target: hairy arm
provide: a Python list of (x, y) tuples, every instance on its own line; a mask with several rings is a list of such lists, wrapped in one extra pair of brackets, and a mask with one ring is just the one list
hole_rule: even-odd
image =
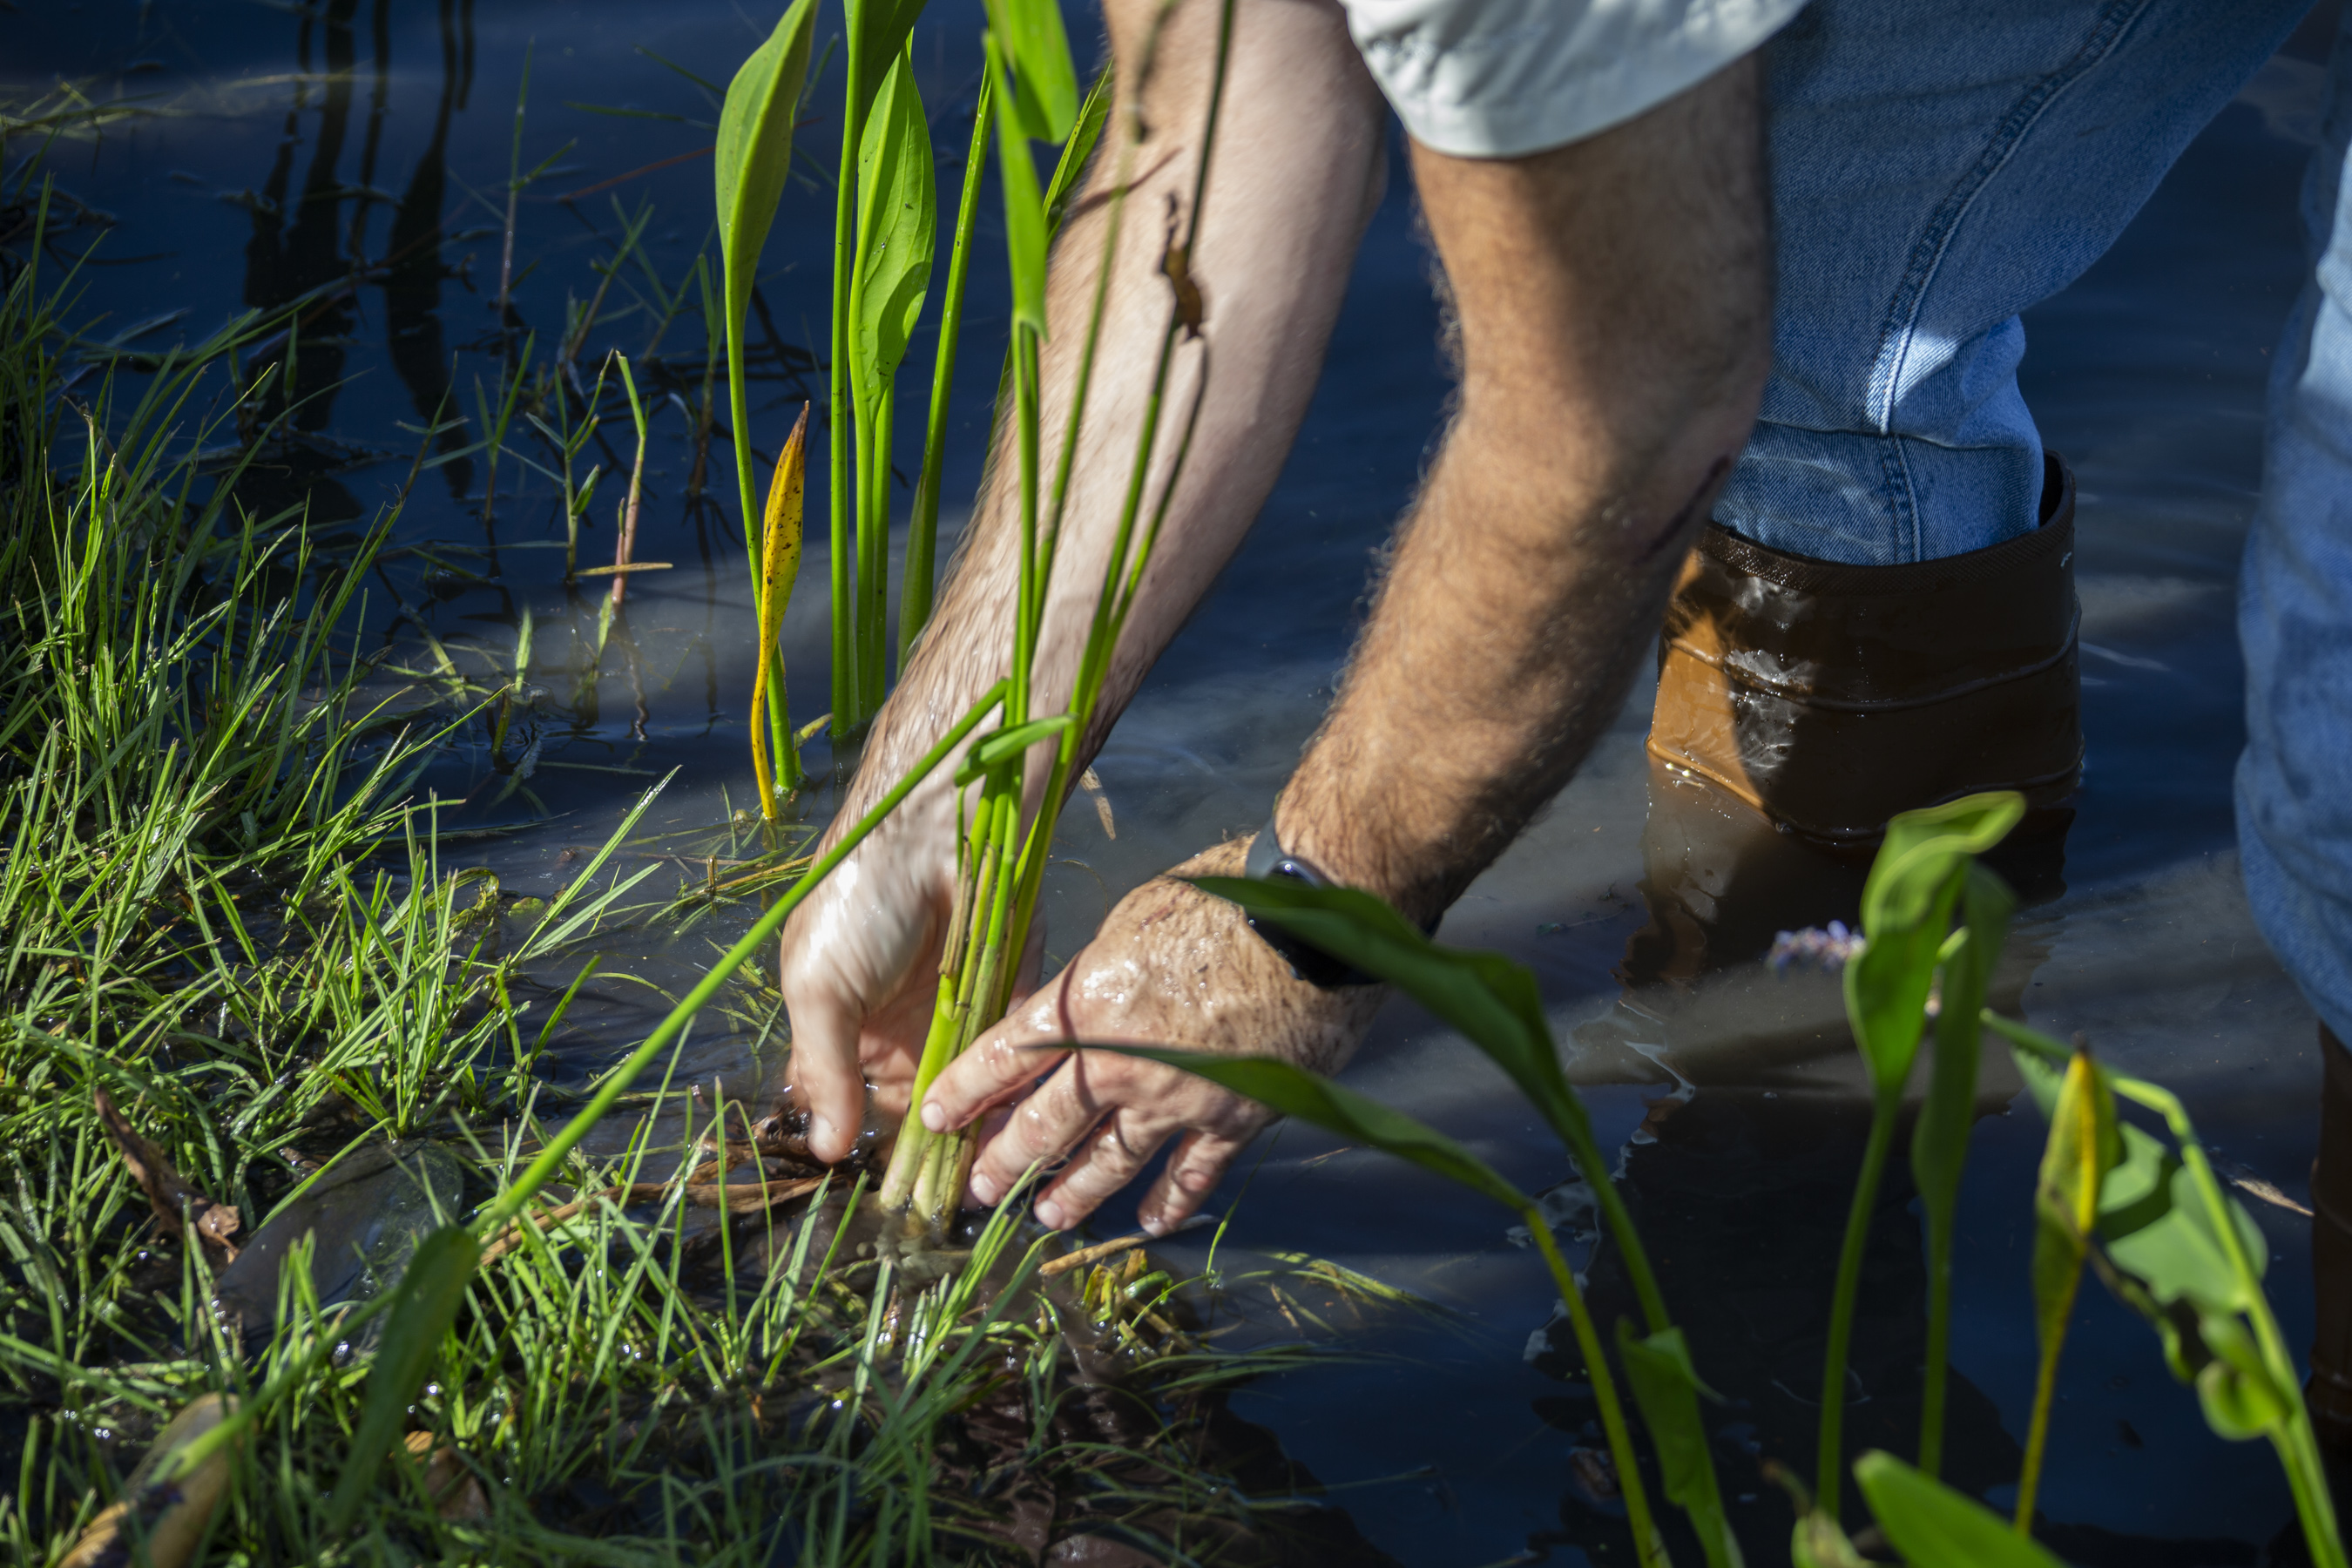
[[(1617, 710), (1681, 562), (1748, 433), (1769, 365), (1770, 255), (1756, 67), (1749, 59), (1623, 125), (1569, 147), (1517, 159), (1465, 161), (1414, 148), (1414, 174), (1460, 317), (1463, 374), (1459, 414), (1410, 520), (1337, 703), (1285, 791), (1276, 817), (1283, 845), (1339, 881), (1378, 892), (1419, 919), (1443, 910), (1563, 784)], [(1147, 1227), (1166, 1227), (1190, 1214), (1264, 1118), (1255, 1107), (1154, 1063), (1050, 1048), (1071, 1040), (1134, 1041), (1276, 1054), (1329, 1071), (1347, 1059), (1378, 1001), (1368, 987), (1323, 993), (1299, 981), (1222, 904), (1163, 878), (1125, 900), (1065, 971), (944, 1073), (925, 1103), (927, 1124), (961, 1125), (1051, 1070), (980, 1154), (973, 1195), (990, 1202), (1035, 1160), (1070, 1156), (1036, 1208), (1046, 1224), (1072, 1225), (1132, 1177), (1165, 1140), (1183, 1140), (1141, 1211)], [(1241, 847), (1229, 844), (1178, 868), (1181, 874), (1237, 870)]]
[[(1330, 0), (1245, 0), (1239, 5), (1223, 121), (1191, 272), (1207, 301), (1204, 331), (1174, 359), (1166, 408), (1188, 407), (1208, 356), (1215, 370), (1181, 484), (1114, 657), (1086, 753), (1089, 754), (1237, 545), (1274, 484), (1310, 398), (1355, 251), (1381, 188), (1385, 111)], [(1084, 195), (1058, 242), (1049, 277), (1040, 489), (1047, 492), (1058, 458), (1109, 224), (1109, 197), (1123, 166), (1132, 169), (1106, 312), (1035, 666), (1033, 712), (1066, 708), (1125, 499), (1171, 295), (1160, 266), (1170, 227), (1190, 204), (1214, 65), (1217, 6), (1199, 1), (1175, 6), (1154, 39), (1154, 0), (1113, 0), (1106, 6), (1121, 93)], [(857, 1130), (870, 1077), (881, 1113), (900, 1110), (929, 1015), (955, 868), (954, 801), (940, 786), (918, 792), (785, 927), (782, 982), (793, 1029), (793, 1082), (812, 1110), (811, 1146), (826, 1158), (845, 1154)], [(991, 476), (932, 621), (874, 729), (836, 822), (853, 822), (1008, 668), (1020, 544), (1017, 453), (1008, 437), (993, 454)], [(1163, 414), (1149, 496), (1166, 489), (1179, 414)], [(1129, 164), (1117, 145), (1137, 103), (1148, 133)], [(1042, 789), (1044, 747), (1030, 772)]]

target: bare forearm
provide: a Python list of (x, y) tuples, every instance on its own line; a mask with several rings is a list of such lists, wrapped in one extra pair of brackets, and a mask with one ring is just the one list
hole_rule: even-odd
[[(1207, 303), (1201, 337), (1180, 343), (1171, 364), (1138, 534), (1166, 491), (1186, 413), (1208, 380), (1190, 456), (1105, 681), (1089, 753), (1234, 550), (1272, 488), (1313, 390), (1355, 249), (1381, 189), (1382, 108), (1332, 5), (1286, 2), (1240, 7), (1219, 141), (1191, 271)], [(1162, 263), (1171, 227), (1189, 215), (1214, 59), (1215, 6), (1177, 6), (1141, 94), (1148, 139), (1122, 157), (1134, 72), (1156, 5), (1122, 0), (1108, 7), (1123, 89), (1085, 195), (1057, 245), (1050, 279), (1038, 487), (1045, 522), (1119, 177), (1129, 174), (1111, 282), (1034, 668), (1032, 711), (1062, 711), (1070, 696), (1128, 495), (1171, 301)], [(1021, 542), (1020, 459), (1009, 420), (1002, 420), (990, 479), (933, 619), (877, 724), (850, 807), (877, 796), (1009, 667)]]
[[(1406, 531), (1339, 701), (1282, 799), (1285, 847), (1425, 919), (1445, 907), (1564, 784), (1616, 713), (1682, 558), (1746, 437), (1768, 361), (1769, 252), (1751, 68), (1744, 65), (1626, 127), (1538, 159), (1480, 164), (1416, 152), (1416, 170), (1461, 311), (1465, 377), (1461, 414)], [(1622, 236), (1568, 247), (1562, 260), (1561, 235)]]

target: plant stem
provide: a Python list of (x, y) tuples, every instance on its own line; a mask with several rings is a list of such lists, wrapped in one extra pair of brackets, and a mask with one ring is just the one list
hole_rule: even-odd
[(983, 73), (975, 109), (946, 282), (921, 468), (910, 521), (899, 633), (899, 661), (902, 670), (932, 610), (938, 518), (950, 398), (962, 321), (962, 308), (993, 103), (992, 79)]
[(866, 110), (861, 92), (866, 23), (864, 0), (845, 0), (847, 32), (842, 149), (837, 180), (828, 406), (830, 466), (828, 481), (833, 713), (831, 731), (837, 742), (861, 733), (866, 724), (860, 707), (851, 523), (856, 481), (850, 460), (855, 417), (850, 382), (850, 300), (855, 265), (856, 166)]
[(1846, 1367), (1857, 1291), (1870, 1226), (1898, 1113), (1901, 1089), (1899, 1084), (1892, 1092), (1881, 1091), (1876, 1097), (1861, 1169), (1854, 1186), (1835, 1280), (1822, 1384), (1815, 1487), (1818, 1509), (1833, 1520), (1839, 1518), (1839, 1492), (1842, 1477), (1843, 1416), (1845, 1401)]
[(1635, 1542), (1638, 1563), (1664, 1565), (1667, 1556), (1652, 1518), (1637, 1458), (1601, 1342), (1575, 1278), (1557, 1247), (1549, 1223), (1537, 1205), (1521, 1211), (1570, 1312), (1573, 1333), (1585, 1361)]

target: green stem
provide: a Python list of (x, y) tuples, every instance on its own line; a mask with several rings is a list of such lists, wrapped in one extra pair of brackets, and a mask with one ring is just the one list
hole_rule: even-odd
[(1854, 1187), (1835, 1281), (1822, 1384), (1816, 1474), (1817, 1508), (1833, 1520), (1838, 1519), (1847, 1362), (1861, 1270), (1878, 1191), (1894, 1135), (1900, 1094), (1900, 1087), (1877, 1096), (1862, 1164)]
[(860, 733), (854, 574), (851, 552), (851, 520), (856, 481), (851, 464), (851, 440), (856, 420), (850, 392), (850, 296), (855, 267), (856, 162), (866, 105), (860, 99), (866, 18), (861, 0), (846, 0), (847, 55), (844, 97), (844, 136), (837, 180), (828, 407), (830, 467), (828, 482), (833, 714), (830, 731), (837, 741)]
[(2042, 1349), (2029, 1423), (2029, 1431), (2019, 1480), (2013, 1522), (2016, 1533), (2030, 1539), (2041, 1469), (2043, 1464), (2061, 1350), (2079, 1289), (2083, 1256), (2079, 1249), (2063, 1294), (2063, 1310), (2056, 1315), (2058, 1331)]
[(1569, 1310), (1575, 1338), (1585, 1361), (1635, 1542), (1639, 1563), (1666, 1565), (1667, 1556), (1652, 1518), (1635, 1451), (1600, 1339), (1575, 1278), (1557, 1247), (1549, 1225), (1538, 1205), (1529, 1205), (1522, 1213)]
[(1951, 1305), (1951, 1264), (1954, 1237), (1952, 1216), (1929, 1206), (1926, 1215), (1928, 1291), (1925, 1372), (1923, 1375), (1921, 1426), (1916, 1467), (1930, 1479), (1939, 1479), (1947, 1398)]
[(933, 605), (938, 518), (950, 398), (960, 339), (967, 276), (993, 104), (992, 79), (983, 72), (966, 162), (942, 308), (921, 470), (911, 515), (901, 611), (899, 661), (902, 671)]

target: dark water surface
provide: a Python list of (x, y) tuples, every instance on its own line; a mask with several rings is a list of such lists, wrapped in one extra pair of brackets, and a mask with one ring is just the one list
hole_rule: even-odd
[[(479, 729), (452, 742), (428, 774), (459, 827), (523, 824), (511, 837), (452, 847), (522, 893), (550, 891), (643, 787), (678, 769), (646, 820), (670, 847), (701, 843), (752, 790), (744, 746), (751, 639), (731, 506), (688, 500), (692, 423), (706, 348), (690, 269), (709, 237), (711, 93), (759, 35), (731, 5), (83, 3), (0, 15), (0, 86), (21, 98), (63, 77), (98, 98), (142, 94), (153, 114), (50, 149), (59, 187), (116, 220), (83, 276), (82, 314), (105, 313), (142, 350), (197, 338), (238, 309), (315, 295), (299, 342), (302, 450), (252, 495), (308, 500), (316, 521), (362, 523), (398, 490), (422, 420), (448, 395), (470, 416), (520, 334), (557, 342), (642, 202), (645, 258), (616, 269), (583, 361), (612, 346), (658, 360), (640, 559), (675, 564), (637, 577), (613, 647), (591, 668), (598, 587), (562, 587), (561, 513), (548, 480), (505, 460), (487, 524), (478, 458), (428, 471), (399, 526), (369, 634), (410, 647), (418, 621), (485, 679), (509, 668), (527, 610), (541, 699), (502, 760)], [(2294, 198), (2319, 107), (2317, 51), (2299, 39), (2203, 134), (2107, 259), (2028, 320), (2027, 396), (2079, 476), (2088, 770), (2063, 861), (2015, 868), (2041, 900), (2021, 918), (2005, 987), (2032, 1022), (2179, 1090), (2230, 1169), (2305, 1200), (2317, 1075), (2312, 1017), (2255, 935), (2239, 887), (2228, 784), (2242, 728), (2231, 584), (2259, 476), (2262, 391), (2276, 331), (2303, 274)], [(1772, 928), (1853, 914), (1854, 878), (1805, 863), (1647, 768), (1640, 690), (1575, 784), (1446, 921), (1448, 940), (1501, 949), (1534, 966), (1708, 1377), (1730, 1395), (1720, 1464), (1758, 1563), (1783, 1561), (1789, 1512), (1749, 1454), (1808, 1469), (1828, 1279), (1864, 1115), (1832, 985), (1771, 977), (1754, 959)], [(1380, 1359), (1267, 1378), (1239, 1396), (1379, 1544), (1409, 1564), (1486, 1564), (1530, 1552), (1573, 1563), (1617, 1529), (1579, 1498), (1569, 1460), (1591, 1414), (1549, 1350), (1552, 1292), (1538, 1259), (1475, 1199), (1295, 1128), (1266, 1140), (1217, 1201), (1237, 1215), (1220, 1266), (1246, 1269), (1253, 1249), (1313, 1252), (1453, 1309), (1451, 1321), (1388, 1318), (1349, 1340)], [(1370, 555), (1411, 491), (1446, 393), (1409, 191), (1397, 187), (1374, 222), (1307, 428), (1250, 543), (1150, 679), (1099, 763), (1119, 834), (1074, 812), (1050, 900), (1054, 950), (1067, 952), (1115, 894), (1205, 843), (1256, 826), (1321, 708), (1361, 609)], [(2247, 1564), (2292, 1513), (2268, 1447), (2213, 1438), (2139, 1322), (2088, 1289), (2067, 1352), (2043, 1500), (2048, 1542), (2080, 1564)], [(1991, 1098), (1964, 1199), (1950, 1474), (2006, 1501), (2034, 1371), (2026, 1270), (2038, 1117)], [(1531, 1189), (1560, 1183), (1565, 1161), (1478, 1056), (1402, 1003), (1384, 1013), (1349, 1081), (1436, 1122)], [(1855, 1439), (1910, 1448), (1924, 1285), (1916, 1223), (1899, 1189), (1878, 1215), (1856, 1358)], [(806, 188), (790, 197), (769, 250), (754, 445), (772, 451), (808, 390), (827, 285), (828, 205)], [(1647, 897), (1717, 919), (1729, 965), (1699, 980), (1625, 985), (1617, 972), (1648, 919)], [(916, 51), (949, 196), (968, 124), (976, 14), (919, 32)], [(970, 494), (1002, 329), (1000, 270), (981, 249), (950, 499)], [(599, 984), (555, 1075), (578, 1080), (640, 1036), (662, 1004), (617, 982)], [(799, 719), (823, 710), (824, 553), (815, 531), (786, 637)], [(2273, 1300), (2292, 1343), (2309, 1335), (2307, 1244), (2300, 1216), (2260, 1202)], [(709, 958), (705, 931), (615, 936), (615, 963), (668, 984)], [(528, 51), (522, 167), (554, 160), (519, 204), (510, 316), (497, 312), (510, 138)], [(756, 1074), (740, 1028), (698, 1030), (694, 1071)], [(837, 156), (822, 95), (802, 141), (817, 181)], [(614, 486), (596, 502), (583, 559), (610, 559)], [(1288, 1335), (1278, 1303), (1253, 1297), (1251, 1332)], [(625, 422), (597, 461), (626, 459)], [(701, 873), (661, 865), (656, 889)], [(1169, 1250), (1204, 1262), (1197, 1235)]]

